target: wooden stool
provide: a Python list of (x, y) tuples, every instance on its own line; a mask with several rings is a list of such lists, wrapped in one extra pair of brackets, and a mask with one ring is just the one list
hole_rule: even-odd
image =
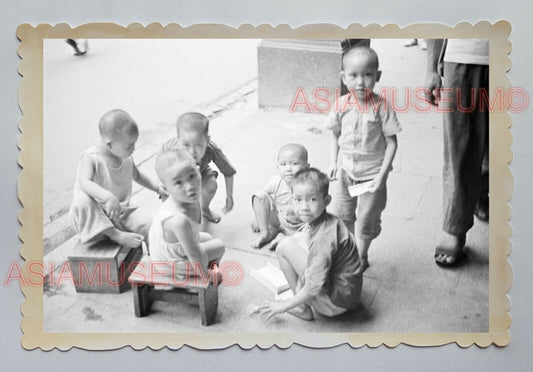
[(89, 244), (78, 241), (68, 258), (74, 281), (76, 292), (82, 292), (105, 293), (120, 293), (130, 288), (130, 285), (127, 279), (130, 275), (133, 267), (142, 257), (142, 247), (134, 248), (127, 248), (107, 239), (96, 243)]
[[(205, 280), (200, 277), (180, 278), (173, 279), (169, 273), (155, 270), (156, 266), (151, 266), (153, 263), (148, 256), (145, 256), (128, 279), (131, 284), (133, 291), (134, 308), (136, 317), (142, 317), (148, 315), (153, 301), (165, 301), (171, 303), (182, 302), (195, 305), (199, 305), (202, 325), (207, 326), (214, 323), (216, 315), (218, 303), (218, 287), (212, 284), (209, 280)], [(165, 286), (165, 289), (154, 288), (156, 286)]]

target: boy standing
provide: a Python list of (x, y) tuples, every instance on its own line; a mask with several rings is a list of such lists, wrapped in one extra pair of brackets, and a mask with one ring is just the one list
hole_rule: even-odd
[(161, 194), (166, 194), (158, 185), (138, 170), (131, 156), (134, 150), (139, 134), (137, 125), (130, 115), (123, 111), (117, 109), (108, 112), (102, 116), (99, 122), (99, 129), (101, 140), (98, 145), (90, 148), (83, 153), (79, 165), (74, 191), (74, 196), (70, 210), (70, 216), (82, 242), (97, 241), (105, 236), (122, 245), (130, 248), (139, 246), (147, 237), (152, 217), (129, 205), (132, 191), (132, 181)]
[[(259, 233), (259, 237), (251, 244), (255, 248), (259, 248), (275, 239), (280, 232), (289, 235), (295, 232), (303, 223), (295, 213), (292, 208), (291, 193), (291, 184), (295, 174), (300, 170), (309, 167), (307, 150), (303, 145), (290, 143), (283, 146), (278, 153), (278, 163), (277, 167), (279, 174), (271, 178), (264, 187), (263, 189), (253, 195), (252, 202), (256, 223), (252, 224), (252, 230)], [(271, 249), (275, 249), (276, 241), (271, 245)]]
[[(331, 179), (340, 178), (340, 185), (336, 202), (336, 215), (342, 219), (350, 231), (354, 232), (355, 212), (357, 207), (358, 230), (355, 235), (364, 269), (368, 266), (368, 252), (371, 242), (381, 233), (381, 214), (385, 207), (387, 197), (386, 180), (391, 169), (397, 146), (396, 134), (401, 130), (395, 113), (389, 104), (382, 98), (372, 92), (381, 75), (378, 57), (374, 50), (368, 47), (354, 47), (343, 56), (343, 69), (340, 76), (350, 92), (340, 98), (330, 116), (327, 126), (332, 132), (331, 150), (329, 175)], [(369, 191), (357, 197), (351, 197), (348, 191), (349, 187), (367, 181), (372, 181)], [(340, 165), (339, 176), (336, 164)]]
[(335, 316), (357, 307), (360, 298), (363, 280), (361, 263), (353, 236), (339, 218), (326, 212), (326, 208), (332, 197), (328, 195), (329, 181), (327, 175), (314, 168), (308, 168), (299, 171), (294, 177), (292, 184), (292, 194), (295, 212), (304, 223), (300, 231), (280, 242), (277, 251), (278, 262), (295, 296), (291, 300), (268, 302), (260, 306), (257, 311), (269, 318), (276, 314), (288, 312), (305, 320), (313, 320), (312, 308), (319, 313), (326, 316)]
[(223, 213), (229, 213), (234, 207), (233, 192), (234, 175), (236, 171), (222, 151), (214, 142), (210, 140), (209, 131), (209, 119), (201, 113), (193, 112), (188, 112), (179, 117), (176, 124), (177, 132), (177, 137), (170, 139), (163, 147), (163, 151), (178, 147), (184, 148), (193, 158), (199, 167), (202, 179), (202, 211), (204, 218), (213, 223), (219, 223), (222, 217), (210, 209), (210, 204), (215, 195), (218, 188), (217, 180), (218, 172), (210, 167), (209, 163), (214, 162), (217, 167), (225, 177), (226, 195), (225, 205), (223, 209)]

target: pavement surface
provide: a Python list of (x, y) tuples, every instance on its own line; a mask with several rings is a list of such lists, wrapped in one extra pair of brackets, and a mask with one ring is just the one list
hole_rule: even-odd
[[(319, 114), (291, 113), (284, 109), (258, 110), (254, 67), (247, 66), (249, 76), (237, 69), (220, 67), (216, 72), (233, 83), (226, 91), (203, 101), (191, 99), (188, 103), (149, 119), (152, 112), (136, 107), (135, 116), (157, 124), (142, 131), (134, 157), (141, 170), (153, 176), (154, 154), (167, 139), (174, 135), (173, 122), (181, 110), (194, 108), (211, 114), (211, 136), (233, 162), (238, 172), (235, 179), (235, 207), (218, 225), (208, 224), (204, 228), (227, 244), (225, 260), (238, 262), (245, 274), (238, 286), (219, 286), (219, 303), (216, 323), (208, 327), (202, 327), (197, 307), (181, 304), (154, 303), (149, 317), (135, 318), (131, 290), (118, 295), (77, 293), (69, 280), (48, 284), (44, 291), (44, 332), (324, 332), (487, 332), (489, 324), (488, 226), (477, 221), (467, 237), (467, 258), (455, 269), (440, 268), (433, 262), (434, 247), (439, 238), (442, 212), (442, 145), (441, 114), (437, 112), (422, 113), (411, 110), (397, 114), (403, 130), (398, 136), (399, 147), (388, 183), (388, 204), (383, 216), (383, 232), (372, 244), (369, 255), (370, 266), (365, 272), (361, 304), (357, 309), (332, 319), (321, 317), (312, 322), (303, 321), (288, 314), (279, 315), (268, 321), (250, 314), (253, 307), (275, 297), (271, 292), (250, 276), (250, 269), (264, 267), (269, 262), (276, 264), (275, 254), (266, 247), (258, 250), (249, 246), (255, 236), (248, 226), (254, 220), (249, 198), (275, 171), (277, 151), (286, 142), (299, 142), (308, 148), (311, 165), (325, 170), (328, 166), (327, 133), (323, 128), (324, 116)], [(373, 40), (372, 45), (380, 55), (380, 66), (383, 72), (381, 86), (396, 87), (399, 96), (405, 100), (409, 95), (406, 89), (422, 86), (425, 68), (425, 53), (417, 48), (404, 48), (401, 40)], [(44, 257), (46, 267), (64, 262), (77, 238), (73, 236), (50, 248)], [(54, 176), (45, 190), (45, 202), (67, 198), (69, 187), (66, 176)], [(133, 201), (155, 212), (160, 204), (155, 194), (137, 188)], [(76, 159), (83, 145), (69, 143), (68, 149), (62, 150), (63, 158)], [(224, 186), (220, 181), (219, 190), (211, 206), (220, 210), (223, 204)], [(257, 41), (245, 41), (250, 44), (238, 50), (244, 56), (254, 56)], [(107, 105), (100, 103), (91, 108), (94, 123)], [(163, 88), (158, 96), (146, 98), (154, 102), (169, 100)], [(54, 164), (45, 158), (45, 170), (63, 172)], [(65, 226), (53, 226), (55, 222), (49, 221), (44, 230), (63, 231)], [(131, 57), (132, 48), (115, 49), (117, 54)], [(102, 89), (123, 89), (123, 83), (106, 85), (104, 80)], [(84, 68), (96, 75), (100, 66), (96, 63)], [(58, 121), (70, 116), (56, 112)], [(139, 93), (139, 104), (143, 103), (143, 91)], [(65, 111), (71, 110), (57, 106), (54, 110)], [(337, 186), (334, 181), (331, 186), (333, 195)], [(190, 57), (198, 64), (203, 58)], [(91, 59), (79, 63), (89, 64)], [(206, 52), (193, 49), (199, 54)]]

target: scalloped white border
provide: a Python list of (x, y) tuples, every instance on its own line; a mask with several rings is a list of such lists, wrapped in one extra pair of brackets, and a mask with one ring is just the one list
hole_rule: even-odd
[[(509, 35), (512, 27), (506, 20), (492, 24), (486, 21), (475, 24), (461, 23), (453, 27), (440, 24), (416, 24), (401, 28), (394, 24), (382, 26), (375, 24), (366, 25), (352, 24), (345, 29), (331, 24), (311, 24), (293, 29), (287, 23), (276, 26), (265, 24), (255, 26), (244, 24), (237, 28), (216, 24), (198, 24), (183, 28), (177, 24), (162, 25), (157, 22), (144, 26), (136, 22), (126, 27), (110, 23), (97, 23), (85, 24), (73, 29), (67, 24), (32, 26), (24, 23), (17, 28), (17, 36), (21, 42), (17, 52), (21, 58), (19, 71), (22, 76), (18, 97), (23, 116), (18, 125), (22, 133), (18, 142), (20, 150), (19, 163), (22, 169), (19, 179), (18, 192), (23, 208), (18, 217), (21, 224), (20, 237), (23, 242), (20, 253), (26, 262), (22, 269), (22, 275), (29, 275), (27, 261), (43, 261), (43, 193), (34, 190), (43, 190), (43, 98), (43, 39), (48, 38), (319, 38), (335, 39), (360, 38), (477, 38), (490, 40), (490, 87), (511, 88), (506, 73), (511, 68)], [(489, 331), (485, 333), (266, 333), (241, 334), (229, 333), (222, 334), (200, 333), (191, 334), (131, 333), (73, 333), (63, 334), (43, 332), (43, 287), (21, 286), (26, 299), (22, 306), (22, 346), (27, 349), (40, 348), (44, 350), (55, 348), (65, 350), (75, 347), (94, 350), (106, 350), (129, 346), (135, 349), (167, 347), (174, 350), (186, 345), (201, 349), (220, 349), (236, 344), (245, 349), (254, 347), (269, 348), (275, 345), (283, 349), (295, 344), (318, 348), (331, 347), (347, 343), (353, 347), (386, 345), (393, 348), (401, 343), (416, 346), (436, 346), (455, 342), (462, 347), (476, 345), (486, 347), (491, 344), (505, 347), (510, 341), (509, 327), (511, 323), (507, 293), (512, 283), (512, 270), (507, 258), (511, 250), (510, 238), (512, 230), (509, 221), (511, 213), (508, 203), (514, 188), (513, 178), (508, 165), (512, 158), (510, 147), (512, 139), (510, 130), (511, 118), (507, 112), (490, 112), (491, 129), (490, 138), (491, 206), (499, 214), (491, 214), (489, 252)]]

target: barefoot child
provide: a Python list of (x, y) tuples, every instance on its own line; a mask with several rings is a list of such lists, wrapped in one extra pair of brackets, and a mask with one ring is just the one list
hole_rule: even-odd
[(132, 181), (160, 194), (164, 193), (158, 185), (138, 170), (131, 156), (134, 150), (139, 134), (137, 125), (130, 115), (123, 111), (116, 109), (104, 114), (99, 122), (100, 142), (97, 146), (91, 147), (82, 154), (78, 170), (74, 191), (74, 196), (70, 210), (70, 216), (82, 242), (97, 241), (107, 237), (120, 244), (130, 248), (139, 246), (142, 240), (146, 240), (152, 217), (141, 210), (129, 205), (132, 191)]
[(291, 300), (268, 302), (259, 307), (257, 311), (269, 319), (276, 314), (287, 312), (306, 320), (313, 320), (312, 308), (320, 314), (331, 317), (357, 307), (362, 289), (362, 267), (353, 237), (341, 220), (325, 211), (331, 199), (328, 194), (329, 180), (325, 174), (314, 168), (299, 170), (292, 182), (292, 194), (295, 212), (305, 224), (300, 231), (280, 242), (277, 251), (278, 262), (295, 296)]
[(188, 112), (179, 117), (176, 124), (177, 132), (177, 137), (170, 140), (163, 146), (163, 150), (181, 147), (185, 149), (193, 158), (200, 168), (202, 187), (202, 212), (205, 219), (211, 222), (216, 223), (220, 222), (221, 216), (210, 209), (210, 204), (218, 188), (217, 180), (218, 172), (212, 169), (209, 165), (212, 161), (222, 173), (225, 179), (226, 193), (225, 205), (223, 209), (223, 213), (227, 213), (231, 211), (234, 205), (233, 196), (233, 177), (236, 171), (222, 151), (214, 142), (210, 140), (209, 131), (209, 121), (207, 117), (200, 113), (194, 112)]
[[(343, 95), (330, 115), (327, 126), (332, 132), (331, 138), (330, 165), (329, 175), (331, 179), (339, 178), (340, 183), (335, 202), (334, 212), (345, 224), (352, 233), (356, 219), (355, 212), (357, 207), (357, 230), (355, 235), (364, 269), (368, 266), (368, 252), (371, 242), (381, 233), (381, 214), (386, 205), (387, 193), (386, 182), (397, 148), (397, 140), (396, 135), (401, 129), (393, 109), (383, 98), (372, 91), (380, 76), (378, 56), (373, 49), (366, 47), (354, 47), (343, 56), (343, 69), (341, 73), (342, 80), (349, 90), (349, 94)], [(369, 191), (357, 197), (352, 197), (348, 191), (349, 187), (367, 181), (372, 181)], [(341, 165), (338, 173), (337, 164)]]
[(161, 152), (156, 161), (156, 172), (165, 190), (169, 196), (162, 204), (153, 222), (149, 232), (151, 258), (155, 261), (171, 262), (176, 264), (175, 271), (182, 274), (191, 271), (187, 270), (187, 263), (199, 263), (203, 273), (195, 273), (207, 277), (209, 266), (214, 263), (218, 265), (225, 251), (223, 243), (218, 239), (214, 239), (208, 233), (200, 232), (200, 228), (202, 220), (201, 199), (201, 177), (194, 160), (185, 150), (180, 148)]
[[(277, 167), (279, 174), (271, 178), (267, 183), (262, 190), (253, 195), (252, 200), (252, 204), (256, 221), (252, 226), (252, 230), (259, 233), (258, 239), (251, 244), (255, 248), (259, 248), (275, 239), (280, 232), (287, 235), (293, 234), (303, 223), (295, 214), (292, 208), (291, 193), (291, 184), (295, 174), (301, 169), (308, 168), (308, 154), (306, 148), (299, 144), (286, 144), (279, 150)], [(272, 243), (271, 249), (275, 249), (276, 241)]]

